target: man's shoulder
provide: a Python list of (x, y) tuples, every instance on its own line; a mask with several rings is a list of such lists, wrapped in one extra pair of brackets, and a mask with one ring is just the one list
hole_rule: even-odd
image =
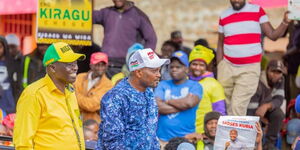
[(88, 82), (87, 78), (88, 74), (88, 72), (83, 72), (85, 73), (81, 73), (76, 76), (76, 80), (74, 84), (76, 86), (77, 86), (84, 82)]
[(174, 84), (173, 85), (173, 80), (162, 80), (162, 82), (161, 80), (157, 86), (157, 88), (169, 88), (173, 86)]
[(95, 11), (104, 11), (102, 12), (110, 11), (115, 11), (114, 6), (109, 6), (102, 8), (98, 10)]
[(220, 19), (226, 18), (227, 17), (233, 13), (233, 9), (231, 7), (229, 8), (228, 8), (221, 13), (220, 15)]
[(127, 81), (123, 81), (126, 79), (122, 79), (119, 83), (105, 94), (103, 98), (112, 97), (116, 98), (120, 98), (125, 97), (125, 96), (130, 94), (133, 91), (132, 88), (131, 88), (124, 82), (128, 82)]
[(79, 73), (77, 76), (77, 78), (82, 78), (87, 76), (88, 74), (88, 72), (82, 72), (84, 73)]
[(29, 95), (33, 95), (40, 91), (41, 90), (46, 87), (46, 82), (44, 80), (46, 79), (42, 78), (38, 80), (29, 85), (24, 89), (22, 93), (25, 93)]
[(200, 84), (206, 87), (207, 86), (216, 88), (217, 87), (221, 86), (221, 83), (220, 85), (219, 81), (212, 77), (207, 77), (202, 80), (201, 81), (200, 83), (202, 83)]

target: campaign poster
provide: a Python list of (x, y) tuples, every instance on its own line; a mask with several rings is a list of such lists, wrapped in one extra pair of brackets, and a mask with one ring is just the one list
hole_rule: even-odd
[(91, 45), (92, 41), (92, 4), (91, 0), (38, 0), (37, 27), (37, 42), (40, 43), (50, 44), (56, 42), (65, 42), (71, 45), (79, 45), (86, 46)]
[(300, 0), (289, 0), (288, 5), (288, 10), (290, 11), (289, 16), (288, 14), (289, 19), (296, 20), (300, 20)]
[(253, 116), (221, 116), (219, 120), (218, 121), (217, 131), (214, 146), (214, 150), (254, 150), (255, 146), (255, 142), (257, 133), (255, 125), (259, 120), (259, 117)]

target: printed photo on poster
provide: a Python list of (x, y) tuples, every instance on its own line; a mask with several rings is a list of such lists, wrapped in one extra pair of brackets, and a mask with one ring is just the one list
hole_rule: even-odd
[(214, 147), (214, 150), (254, 150), (255, 146), (255, 142), (257, 133), (256, 130), (255, 123), (259, 121), (259, 117), (251, 116), (221, 116), (219, 120), (218, 121), (218, 125), (217, 130)]

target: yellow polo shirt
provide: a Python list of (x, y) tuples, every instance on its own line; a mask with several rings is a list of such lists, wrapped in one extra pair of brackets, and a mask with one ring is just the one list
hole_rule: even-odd
[(16, 150), (56, 150), (60, 149), (63, 150), (84, 150), (85, 148), (82, 126), (82, 123), (80, 119), (80, 113), (74, 91), (71, 86), (65, 88), (65, 94), (62, 93), (54, 84), (47, 74), (45, 77), (33, 83), (25, 88), (18, 101), (16, 117), (14, 128), (13, 142)]

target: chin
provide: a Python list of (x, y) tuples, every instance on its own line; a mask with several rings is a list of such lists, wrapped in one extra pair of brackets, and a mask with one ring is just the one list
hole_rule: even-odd
[(76, 80), (76, 76), (75, 78), (71, 77), (66, 81), (69, 83), (74, 83)]
[(154, 88), (158, 86), (158, 81), (155, 81), (152, 85), (148, 86)]

